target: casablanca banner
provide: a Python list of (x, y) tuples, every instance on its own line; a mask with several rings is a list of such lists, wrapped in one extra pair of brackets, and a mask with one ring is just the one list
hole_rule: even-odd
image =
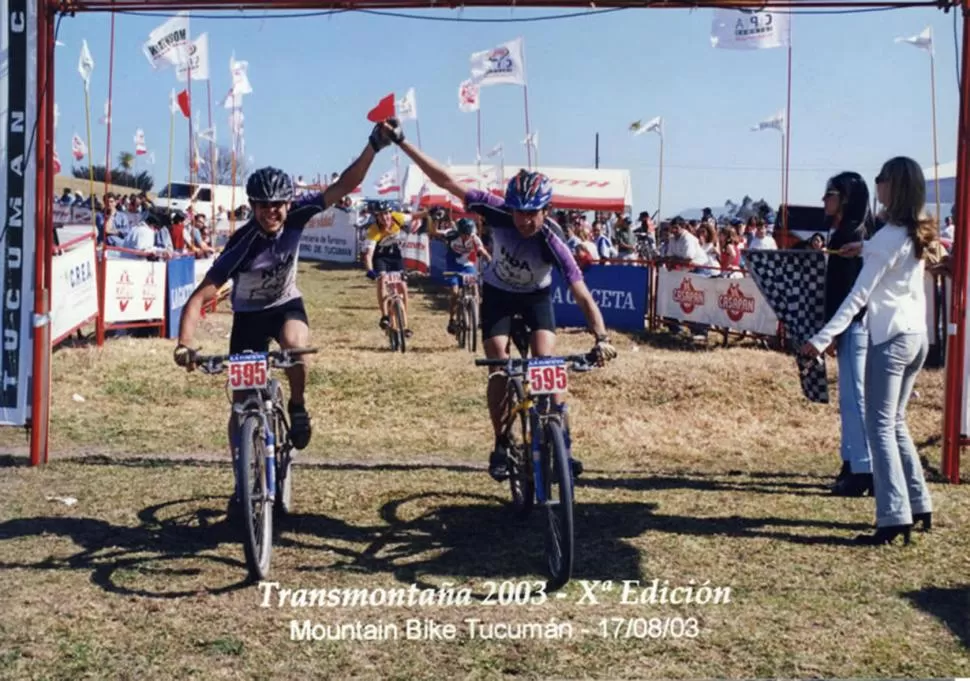
[(671, 271), (661, 268), (659, 272), (657, 291), (657, 313), (661, 317), (711, 325), (768, 336), (777, 335), (778, 319), (753, 280), (747, 277), (737, 278), (706, 277), (684, 271)]
[(32, 338), (35, 235), (36, 147), (28, 148), (37, 122), (37, 0), (0, 0), (0, 11), (3, 17), (0, 39), (3, 67), (0, 71), (0, 195), (0, 222), (3, 233), (3, 254), (0, 262), (3, 284), (3, 309), (0, 321), (3, 344), (0, 353), (0, 425), (24, 425), (29, 417), (29, 397), (33, 358)]
[(335, 207), (331, 207), (310, 219), (303, 231), (300, 241), (300, 259), (305, 260), (353, 263), (357, 258), (357, 211), (348, 211)]

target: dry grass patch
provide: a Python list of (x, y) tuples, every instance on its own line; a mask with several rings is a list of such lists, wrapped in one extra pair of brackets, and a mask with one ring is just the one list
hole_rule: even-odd
[[(484, 374), (444, 331), (443, 298), (417, 294), (412, 302), (415, 352), (402, 356), (384, 351), (371, 286), (357, 272), (300, 266), (318, 355), (313, 358), (309, 401), (317, 430), (296, 474), (296, 513), (280, 526), (272, 577), (286, 587), (366, 589), (455, 584), (473, 589), (471, 607), (335, 608), (261, 607), (261, 591), (245, 583), (241, 546), (222, 513), (232, 477), (223, 455), (226, 405), (218, 379), (178, 372), (171, 361), (172, 342), (147, 339), (114, 339), (103, 349), (65, 348), (54, 355), (54, 460), (41, 471), (7, 464), (0, 479), (0, 604), (0, 678), (503, 678), (614, 678), (955, 676), (968, 668), (970, 593), (967, 581), (970, 509), (964, 488), (933, 483), (939, 527), (907, 548), (857, 549), (848, 540), (872, 524), (872, 500), (831, 498), (825, 488), (838, 466), (838, 424), (836, 407), (805, 404), (790, 357), (748, 347), (695, 351), (660, 348), (659, 342), (620, 338), (621, 359), (606, 369), (574, 377), (570, 401), (576, 451), (588, 468), (577, 489), (578, 565), (564, 596), (525, 606), (483, 605), (488, 581), (542, 579), (542, 517), (515, 522), (504, 506), (508, 491), (486, 478), (483, 461), (491, 440), (484, 407)], [(467, 617), (490, 623), (565, 622), (595, 632), (603, 618), (697, 618), (698, 638), (626, 640), (579, 633), (567, 640), (345, 641), (291, 642), (290, 620), (403, 624), (407, 618), (428, 618), (467, 629)], [(733, 600), (725, 605), (623, 605), (619, 600), (621, 580), (730, 587)], [(939, 433), (942, 375), (923, 372), (909, 418), (918, 443)], [(229, 317), (219, 313), (206, 319), (199, 339), (207, 352), (225, 348)], [(581, 604), (581, 580), (610, 580), (615, 586), (594, 606)], [(585, 350), (589, 337), (571, 332), (561, 339), (564, 351)], [(7, 452), (23, 453), (23, 435), (7, 431)], [(78, 498), (73, 507), (47, 499), (54, 496)], [(939, 450), (931, 443), (922, 450), (935, 463)]]

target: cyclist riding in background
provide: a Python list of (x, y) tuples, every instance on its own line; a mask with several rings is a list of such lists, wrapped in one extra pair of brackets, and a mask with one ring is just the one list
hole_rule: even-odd
[[(220, 288), (229, 280), (233, 282), (231, 298), (233, 318), (230, 340), (230, 354), (247, 351), (266, 352), (272, 337), (284, 350), (309, 346), (308, 319), (301, 294), (295, 285), (300, 238), (306, 224), (312, 216), (335, 204), (361, 184), (378, 151), (391, 143), (379, 125), (375, 125), (363, 152), (325, 192), (303, 195), (294, 201), (294, 185), (289, 175), (279, 169), (268, 167), (254, 171), (247, 180), (246, 190), (254, 216), (235, 231), (203, 280), (191, 295), (182, 312), (178, 344), (174, 354), (175, 362), (191, 371), (195, 366), (196, 351), (191, 348), (203, 306), (215, 299)], [(309, 443), (312, 429), (304, 398), (308, 369), (304, 363), (287, 370), (290, 393), (288, 408), (291, 423), (290, 436), (295, 449), (304, 449)], [(229, 439), (234, 452), (236, 444), (236, 419), (231, 417), (229, 423)]]
[[(384, 280), (379, 274), (386, 272), (402, 272), (404, 268), (402, 247), (407, 234), (405, 227), (411, 222), (406, 215), (392, 210), (389, 202), (381, 200), (369, 202), (368, 209), (372, 216), (373, 222), (366, 232), (364, 250), (364, 264), (367, 278), (377, 280), (377, 295), (381, 317), (379, 323), (380, 328), (384, 330), (390, 327), (390, 319), (387, 307), (387, 300), (384, 294)], [(412, 332), (408, 327), (407, 317), (408, 303), (408, 294), (406, 284), (402, 279), (401, 285), (403, 289), (405, 337), (412, 338)]]
[[(478, 255), (487, 262), (491, 260), (491, 256), (476, 233), (477, 227), (474, 221), (468, 218), (463, 218), (458, 220), (454, 228), (449, 228), (444, 231), (438, 231), (442, 221), (432, 219), (429, 237), (443, 240), (447, 247), (446, 256), (446, 271), (464, 274), (477, 274), (478, 270), (476, 264)], [(457, 332), (456, 316), (459, 299), (459, 275), (446, 277), (446, 283), (451, 289), (450, 297), (449, 320), (447, 330), (450, 335)]]
[[(485, 354), (488, 359), (507, 359), (506, 349), (514, 315), (520, 314), (531, 331), (530, 344), (534, 357), (551, 356), (555, 353), (556, 327), (551, 296), (552, 268), (558, 269), (587, 321), (595, 340), (594, 353), (599, 364), (613, 359), (617, 354), (609, 339), (602, 316), (565, 241), (559, 226), (548, 216), (553, 193), (549, 179), (540, 173), (522, 170), (509, 181), (504, 200), (486, 191), (466, 189), (437, 162), (406, 141), (400, 122), (391, 118), (383, 124), (387, 133), (424, 173), (430, 182), (464, 200), (466, 209), (482, 216), (492, 230), (492, 259), (483, 274), (481, 321)], [(506, 385), (501, 373), (494, 370), (489, 379), (487, 398), (496, 442), (489, 458), (489, 473), (497, 482), (507, 478), (509, 443), (502, 441), (501, 432), (505, 406)], [(574, 469), (577, 476), (583, 469), (576, 460)]]

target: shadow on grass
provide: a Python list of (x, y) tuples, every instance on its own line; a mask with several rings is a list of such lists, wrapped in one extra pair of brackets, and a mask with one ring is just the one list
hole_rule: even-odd
[[(224, 512), (210, 508), (212, 499), (223, 505), (226, 499), (219, 497), (200, 497), (191, 499), (181, 499), (148, 507), (137, 513), (141, 524), (135, 527), (112, 524), (99, 518), (58, 516), (11, 519), (0, 524), (0, 542), (19, 538), (64, 537), (82, 549), (68, 557), (50, 557), (34, 562), (18, 562), (14, 552), (5, 552), (0, 564), (0, 569), (57, 570), (76, 570), (91, 571), (91, 581), (109, 593), (167, 599), (195, 596), (201, 593), (218, 594), (230, 592), (247, 586), (246, 567), (241, 561), (209, 553), (225, 542), (237, 542), (235, 530), (226, 523)], [(210, 586), (199, 584), (213, 577), (212, 563), (230, 568), (228, 582)]]
[(755, 479), (746, 481), (735, 481), (720, 479), (727, 476), (716, 476), (692, 473), (687, 475), (656, 475), (645, 477), (615, 476), (607, 477), (584, 477), (577, 482), (577, 486), (599, 489), (626, 489), (636, 491), (650, 491), (680, 489), (717, 492), (739, 492), (804, 496), (830, 496), (829, 483), (799, 482), (782, 479), (775, 479), (770, 475), (755, 478), (752, 474), (744, 474)]
[(901, 594), (907, 598), (918, 608), (940, 620), (960, 641), (965, 648), (970, 648), (970, 585), (952, 588), (945, 588), (929, 587), (915, 591), (907, 592)]

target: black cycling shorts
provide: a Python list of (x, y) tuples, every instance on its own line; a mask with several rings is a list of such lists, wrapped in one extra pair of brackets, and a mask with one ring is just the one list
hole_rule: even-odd
[(375, 254), (372, 261), (374, 271), (379, 272), (402, 272), (404, 269), (403, 257), (399, 252), (395, 254), (386, 255), (382, 254)]
[(556, 326), (550, 288), (528, 293), (513, 293), (485, 284), (482, 287), (482, 297), (480, 311), (480, 323), (484, 340), (500, 336), (509, 336), (512, 329), (512, 317), (517, 314), (521, 315), (525, 323), (531, 331), (544, 330), (555, 332)]
[(258, 311), (234, 313), (230, 341), (230, 355), (246, 351), (265, 352), (269, 349), (269, 340), (274, 338), (279, 344), (284, 324), (289, 320), (296, 319), (308, 324), (308, 319), (302, 298), (295, 298), (281, 305)]

